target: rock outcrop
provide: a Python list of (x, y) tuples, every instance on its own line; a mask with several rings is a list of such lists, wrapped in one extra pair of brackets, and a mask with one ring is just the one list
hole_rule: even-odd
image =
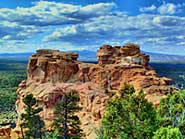
[(94, 132), (94, 128), (98, 128), (104, 113), (106, 107), (106, 103), (112, 96), (110, 92), (114, 92), (120, 88), (124, 83), (129, 83), (134, 85), (137, 91), (143, 89), (146, 95), (146, 98), (155, 105), (159, 104), (159, 99), (171, 91), (169, 85), (171, 81), (170, 79), (163, 77), (164, 78), (157, 77), (155, 70), (149, 65), (149, 56), (142, 53), (137, 45), (130, 44), (122, 47), (118, 46), (113, 47), (108, 45), (105, 45), (100, 48), (97, 53), (98, 60), (98, 64), (82, 63), (84, 62), (77, 61), (78, 54), (74, 53), (66, 53), (55, 50), (38, 50), (37, 53), (31, 56), (27, 68), (27, 79), (20, 84), (18, 90), (17, 89), (18, 96), (16, 104), (17, 106), (17, 111), (19, 115), (18, 124), (20, 123), (20, 115), (24, 110), (24, 106), (22, 101), (25, 95), (31, 92), (38, 101), (39, 105), (43, 107), (42, 117), (46, 123), (48, 128), (53, 118), (53, 110), (56, 103), (64, 93), (72, 89), (78, 91), (80, 96), (80, 101), (79, 105), (84, 109), (77, 113), (82, 123), (81, 127), (83, 129), (87, 139), (91, 139), (95, 138)]
[(134, 44), (126, 44), (124, 47), (118, 46), (113, 47), (109, 45), (105, 45), (99, 48), (97, 55), (98, 59), (98, 63), (101, 65), (108, 64), (113, 64), (130, 63), (137, 64), (145, 66), (147, 66), (149, 61), (149, 55), (146, 55), (141, 52), (139, 46)]

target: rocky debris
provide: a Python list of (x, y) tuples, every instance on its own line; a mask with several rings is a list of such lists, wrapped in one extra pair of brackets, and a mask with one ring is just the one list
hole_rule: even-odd
[(10, 138), (11, 129), (8, 125), (7, 127), (1, 128), (0, 131), (0, 139), (3, 138), (1, 139), (5, 138), (4, 139), (8, 138), (6, 139)]
[(21, 138), (20, 134), (21, 136), (20, 131), (16, 131), (10, 128), (12, 127), (8, 126), (5, 126), (7, 127), (0, 128), (0, 139), (20, 139)]
[(38, 101), (39, 106), (43, 107), (43, 112), (39, 115), (44, 119), (48, 130), (53, 118), (53, 110), (56, 103), (62, 96), (66, 92), (72, 89), (77, 90), (80, 96), (80, 100), (79, 104), (83, 109), (77, 113), (82, 123), (81, 127), (83, 129), (87, 139), (91, 139), (95, 138), (94, 129), (99, 127), (106, 107), (106, 103), (111, 97), (110, 92), (115, 92), (125, 83), (129, 83), (134, 85), (137, 91), (143, 89), (146, 95), (146, 98), (156, 106), (159, 104), (160, 98), (165, 97), (166, 94), (171, 91), (169, 86), (172, 79), (157, 77), (155, 70), (150, 67), (149, 62), (149, 56), (141, 53), (138, 45), (128, 44), (122, 47), (118, 46), (113, 47), (109, 45), (105, 45), (100, 48), (97, 53), (98, 60), (98, 64), (85, 63), (77, 61), (78, 54), (74, 53), (66, 53), (55, 50), (38, 50), (36, 54), (32, 55), (28, 63), (27, 72), (27, 80), (21, 83), (17, 91), (18, 96), (16, 102), (17, 110), (19, 117), (17, 123), (18, 126), (20, 122), (20, 114), (24, 112), (24, 106), (22, 101), (25, 95), (31, 92)]

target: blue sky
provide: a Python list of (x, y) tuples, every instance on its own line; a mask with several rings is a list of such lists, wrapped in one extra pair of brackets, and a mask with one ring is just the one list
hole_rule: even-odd
[(52, 0), (43, 1), (33, 0), (1, 0), (0, 5), (0, 53), (28, 52), (32, 52), (37, 49), (44, 48), (59, 49), (64, 51), (71, 50), (87, 50), (96, 51), (98, 47), (104, 44), (119, 45), (132, 42), (140, 45), (143, 51), (162, 53), (170, 54), (185, 55), (185, 0), (69, 0)]

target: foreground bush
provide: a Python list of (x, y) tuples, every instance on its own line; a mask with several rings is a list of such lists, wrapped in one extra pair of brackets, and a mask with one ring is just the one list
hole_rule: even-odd
[(102, 122), (103, 132), (102, 134), (104, 139), (150, 139), (153, 137), (153, 133), (157, 130), (158, 127), (157, 116), (156, 112), (152, 104), (146, 100), (143, 91), (140, 91), (138, 95), (135, 94), (134, 86), (126, 85), (120, 90), (120, 97), (115, 99), (109, 102)]
[(179, 128), (180, 131), (183, 136), (185, 137), (185, 90), (183, 90), (178, 92), (177, 92), (170, 95), (166, 98), (161, 100), (160, 104), (157, 109), (158, 115), (159, 113), (160, 126), (166, 127), (170, 126)]
[(155, 132), (155, 134), (153, 138), (154, 139), (183, 139), (182, 135), (178, 128), (167, 127), (163, 127), (161, 128)]

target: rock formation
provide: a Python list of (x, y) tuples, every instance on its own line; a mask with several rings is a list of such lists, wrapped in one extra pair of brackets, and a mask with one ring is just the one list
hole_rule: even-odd
[(98, 60), (98, 64), (82, 63), (84, 62), (77, 61), (78, 54), (74, 53), (66, 53), (55, 50), (38, 50), (37, 53), (31, 56), (27, 68), (27, 79), (20, 84), (18, 90), (17, 89), (18, 96), (16, 104), (17, 106), (17, 111), (19, 115), (18, 124), (20, 123), (20, 115), (24, 110), (24, 106), (22, 101), (25, 95), (31, 92), (38, 101), (39, 105), (43, 107), (43, 111), (41, 115), (45, 122), (48, 128), (53, 118), (53, 110), (56, 103), (64, 93), (72, 89), (78, 90), (80, 97), (80, 101), (79, 105), (84, 109), (77, 113), (82, 123), (81, 127), (83, 129), (87, 139), (91, 139), (95, 138), (94, 129), (99, 127), (102, 118), (106, 107), (106, 102), (112, 97), (110, 92), (114, 92), (117, 90), (125, 83), (129, 83), (134, 85), (137, 91), (143, 89), (146, 95), (146, 98), (155, 105), (159, 104), (159, 99), (171, 91), (169, 85), (171, 81), (170, 79), (163, 77), (164, 78), (157, 77), (155, 70), (150, 67), (149, 62), (149, 56), (142, 53), (137, 45), (129, 44), (122, 47), (118, 46), (113, 47), (109, 45), (105, 45), (100, 48), (97, 53)]
[(147, 66), (149, 61), (149, 56), (142, 53), (141, 52), (139, 46), (134, 44), (126, 44), (124, 47), (118, 46), (113, 47), (109, 45), (105, 45), (99, 48), (97, 55), (98, 59), (98, 63), (101, 65), (108, 64), (113, 64), (130, 63), (137, 64), (145, 66)]

